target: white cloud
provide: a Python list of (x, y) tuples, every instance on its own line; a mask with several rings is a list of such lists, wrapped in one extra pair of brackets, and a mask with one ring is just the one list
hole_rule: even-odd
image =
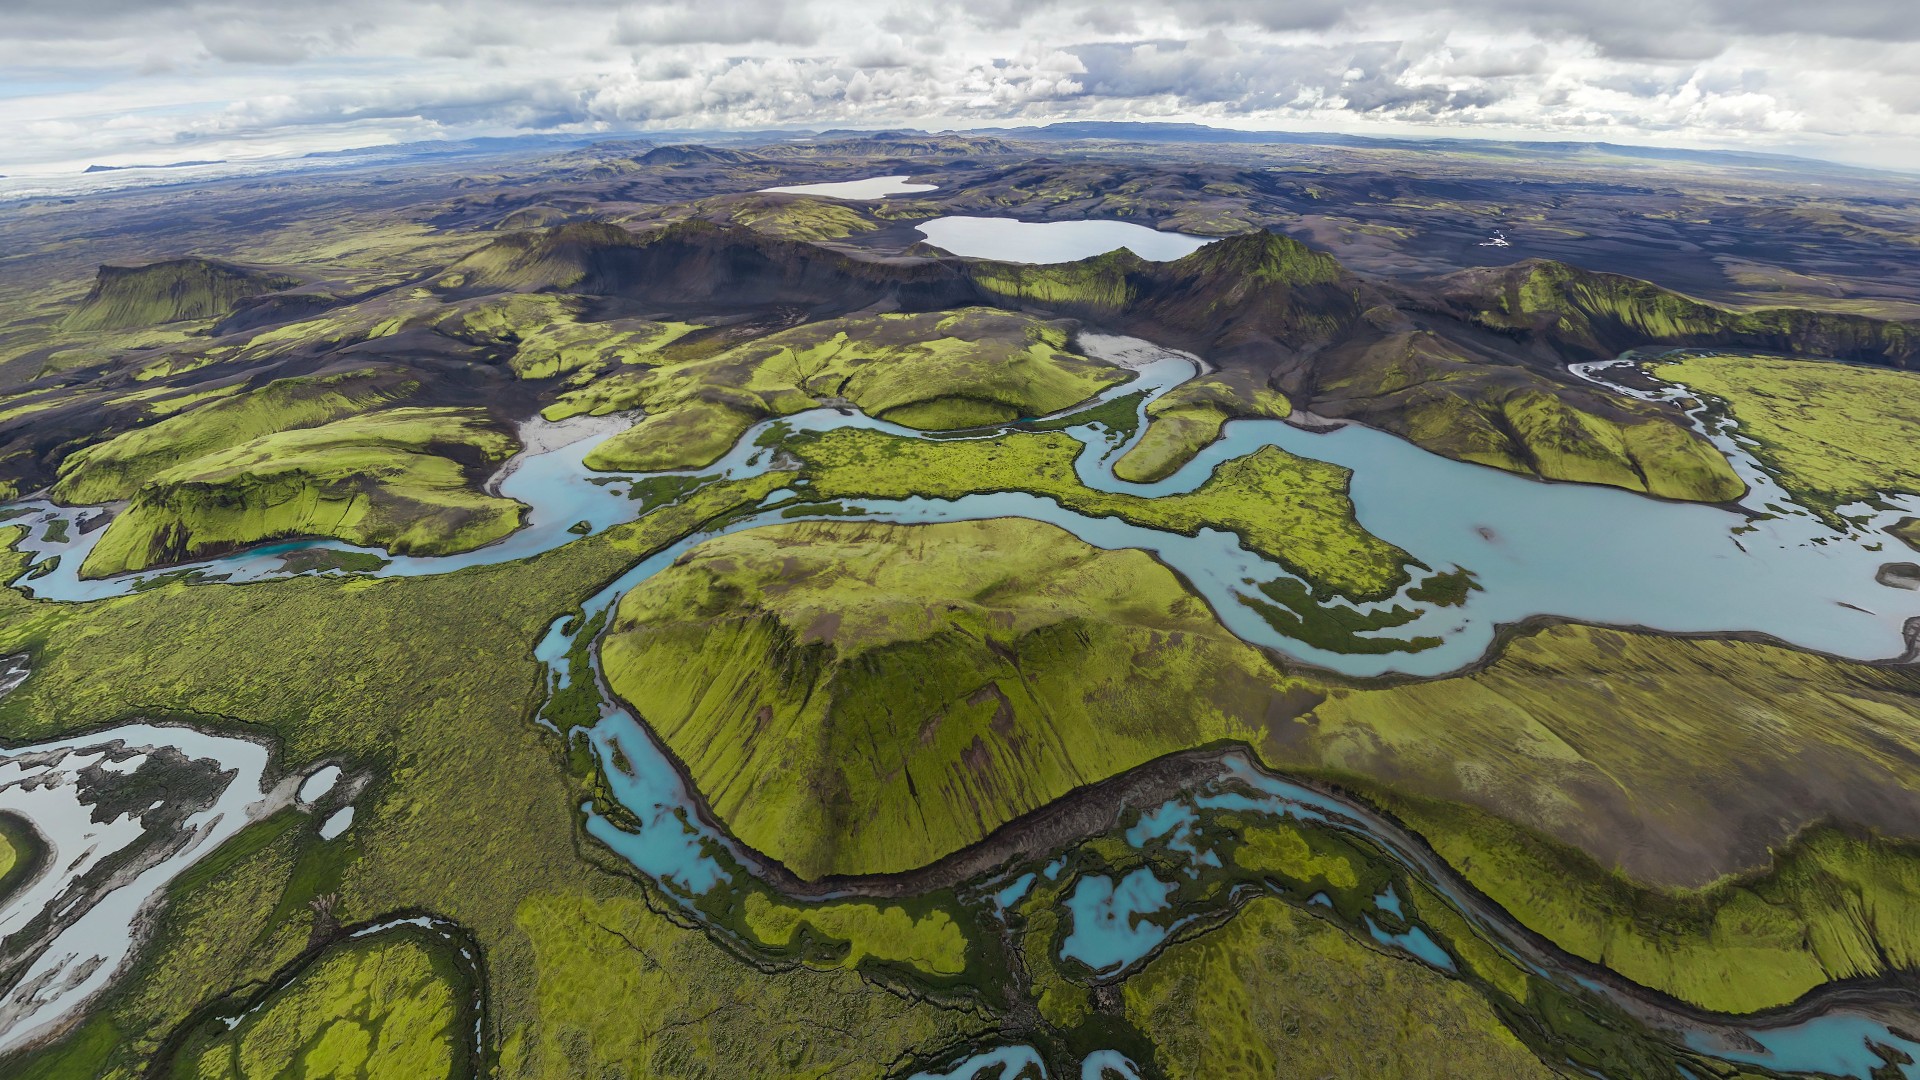
[(0, 52), (0, 173), (40, 164), (160, 157), (191, 143), (194, 156), (235, 156), (275, 148), (548, 129), (965, 124), (1071, 118), (1167, 118), (1265, 126), (1573, 137), (1812, 149), (1920, 166), (1920, 25), (1883, 0), (1605, 0), (1309, 0), (1203, 0), (1174, 6), (1137, 0), (711, 0), (698, 6), (657, 0), (451, 0), (422, 4), (337, 0), (326, 4), (217, 0), (74, 0), (13, 13)]

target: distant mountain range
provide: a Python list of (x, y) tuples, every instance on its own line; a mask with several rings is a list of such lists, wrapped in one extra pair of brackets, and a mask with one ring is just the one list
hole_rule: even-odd
[(652, 141), (686, 145), (755, 146), (789, 142), (924, 138), (937, 134), (982, 136), (1033, 143), (1112, 142), (1146, 144), (1218, 144), (1330, 146), (1417, 151), (1494, 153), (1522, 157), (1637, 159), (1718, 166), (1885, 175), (1887, 171), (1851, 166), (1799, 155), (1725, 150), (1708, 150), (1632, 145), (1595, 141), (1509, 141), (1463, 138), (1424, 139), (1376, 137), (1341, 133), (1237, 130), (1190, 123), (1111, 121), (1069, 121), (1029, 127), (982, 127), (939, 134), (911, 128), (806, 130), (802, 129), (637, 131), (581, 134), (545, 134), (382, 145), (305, 154), (310, 159), (363, 157), (468, 156), (561, 149), (632, 139), (643, 149)]
[(185, 168), (189, 167), (225, 164), (225, 159), (214, 159), (212, 160), (194, 160), (155, 164), (108, 165), (96, 164), (90, 165), (82, 172), (89, 174), (137, 170)]

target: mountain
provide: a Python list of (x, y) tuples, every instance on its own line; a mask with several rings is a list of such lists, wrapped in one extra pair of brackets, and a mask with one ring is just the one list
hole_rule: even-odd
[(93, 288), (62, 324), (68, 330), (102, 330), (157, 325), (178, 321), (215, 318), (229, 314), (246, 298), (286, 289), (298, 284), (298, 280), (282, 274), (249, 269), (210, 259), (186, 258), (134, 267), (100, 266)]

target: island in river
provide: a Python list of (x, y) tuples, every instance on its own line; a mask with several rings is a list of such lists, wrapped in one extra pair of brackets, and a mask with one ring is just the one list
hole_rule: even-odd
[[(19, 1076), (634, 1076), (1111, 1077), (1591, 1075), (1658, 1078), (1916, 1075), (1920, 946), (1920, 672), (1912, 664), (1920, 384), (1909, 298), (1869, 277), (1836, 281), (1847, 303), (1762, 302), (1695, 266), (1504, 258), (1448, 236), (1446, 201), (1375, 232), (1372, 159), (1298, 147), (1120, 148), (898, 135), (780, 147), (593, 147), (505, 160), (483, 181), (431, 162), (371, 162), (264, 186), (196, 180), (215, 217), (182, 220), (141, 189), (0, 207), (24, 254), (0, 272), (0, 478), (6, 502), (0, 657), (0, 1068)], [(1407, 158), (1395, 182), (1454, 192), (1472, 157)], [(356, 174), (381, 179), (328, 215), (297, 210), (304, 192)], [(1907, 181), (1854, 177), (1824, 194), (1844, 216)], [(1689, 184), (1764, 201), (1772, 189), (1733, 168)], [(116, 225), (82, 255), (58, 239), (82, 213)], [(256, 236), (225, 225), (277, 206), (287, 226)], [(1784, 274), (1814, 256), (1783, 240), (1768, 255)], [(1565, 190), (1539, 165), (1521, 198)], [(1579, 183), (1626, 185), (1601, 165)]]

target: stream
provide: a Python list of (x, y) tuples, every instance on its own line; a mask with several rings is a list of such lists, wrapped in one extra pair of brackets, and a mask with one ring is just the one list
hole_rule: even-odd
[[(1461, 608), (1434, 608), (1399, 597), (1362, 610), (1401, 603), (1426, 609), (1396, 635), (1434, 635), (1441, 644), (1421, 652), (1353, 655), (1314, 648), (1280, 635), (1242, 601), (1260, 584), (1291, 576), (1216, 529), (1187, 537), (1066, 510), (1051, 499), (1015, 491), (951, 499), (843, 500), (872, 520), (909, 523), (1017, 516), (1054, 523), (1096, 547), (1145, 549), (1185, 576), (1234, 634), (1348, 676), (1444, 674), (1479, 660), (1500, 625), (1539, 615), (1673, 631), (1754, 631), (1821, 652), (1867, 660), (1901, 655), (1905, 621), (1920, 615), (1920, 593), (1883, 586), (1874, 575), (1903, 548), (1884, 528), (1920, 508), (1920, 499), (1890, 498), (1886, 509), (1847, 508), (1860, 522), (1842, 534), (1805, 512), (1778, 512), (1788, 501), (1725, 427), (1708, 431), (1751, 487), (1739, 510), (1665, 502), (1610, 488), (1541, 482), (1431, 454), (1389, 434), (1352, 425), (1315, 433), (1277, 421), (1241, 420), (1167, 480), (1138, 486), (1114, 478), (1111, 465), (1135, 443), (1090, 424), (1066, 429), (1084, 445), (1075, 468), (1089, 488), (1153, 497), (1196, 489), (1218, 464), (1268, 446), (1347, 467), (1359, 524), (1437, 570), (1470, 569), (1481, 586)], [(79, 1004), (126, 962), (144, 905), (169, 880), (284, 796), (261, 791), (267, 752), (242, 740), (140, 725), (0, 753), (0, 805), (32, 820), (68, 865), (0, 909), (0, 934), (10, 934), (88, 872), (64, 852), (84, 841), (115, 851), (138, 845), (144, 817), (129, 811), (96, 826), (87, 800), (26, 782), (31, 776), (75, 776), (82, 767), (130, 768), (131, 748), (173, 746), (181, 760), (214, 760), (230, 778), (209, 803), (190, 812), (156, 861), (37, 949), (0, 1001), (0, 1051)], [(1782, 1071), (1862, 1077), (1881, 1064), (1868, 1039), (1920, 1057), (1920, 1048), (1872, 1011), (1846, 1005), (1796, 1023), (1746, 1024), (1671, 1010), (1631, 985), (1603, 976), (1533, 940), (1397, 826), (1360, 805), (1264, 773), (1242, 757), (1224, 757), (1216, 776), (1146, 813), (1136, 845), (1169, 833), (1195, 808), (1314, 819), (1363, 836), (1441, 894), (1503, 951), (1562, 986), (1576, 984), (1689, 1049)], [(16, 585), (40, 597), (78, 601), (125, 594), (161, 577), (240, 582), (290, 576), (286, 556), (313, 550), (378, 555), (377, 576), (432, 574), (526, 558), (595, 532), (635, 519), (634, 475), (590, 473), (582, 459), (613, 432), (583, 423), (580, 438), (518, 460), (497, 481), (499, 494), (528, 504), (527, 526), (499, 543), (457, 556), (400, 558), (327, 540), (277, 543), (164, 571), (82, 581), (77, 568), (103, 531), (98, 512), (31, 500), (12, 504), (35, 568)], [(762, 861), (707, 820), (696, 794), (641, 721), (603, 695), (601, 722), (563, 734), (592, 746), (628, 827), (584, 804), (586, 830), (685, 905), (730, 880), (717, 851), (750, 870)], [(1132, 970), (1178, 930), (1159, 915), (1165, 885), (1146, 872), (1117, 881), (1082, 880), (1063, 906), (1076, 914), (1067, 947), (1103, 975)], [(553, 626), (534, 650), (555, 689), (565, 684), (577, 633), (628, 591), (712, 536), (786, 521), (791, 491), (773, 493), (762, 510), (673, 543), (639, 563)], [(1081, 348), (1135, 372), (1100, 401), (1146, 391), (1141, 407), (1201, 372), (1198, 360), (1132, 339), (1083, 334)], [(775, 454), (755, 440), (776, 423), (801, 432), (857, 427), (922, 439), (927, 434), (825, 407), (755, 426), (716, 464), (683, 475), (749, 477), (775, 468)], [(970, 1078), (994, 1067), (1040, 1061), (1032, 1047), (1004, 1046), (926, 1077)], [(1424, 933), (1389, 934), (1368, 923), (1382, 946), (1445, 971), (1453, 961)], [(1134, 1075), (1135, 1066), (1111, 1050), (1082, 1061), (1083, 1076)], [(981, 882), (985, 903), (1004, 909), (1026, 890), (1014, 879)], [(1581, 376), (1608, 384), (1605, 364), (1582, 366)], [(1380, 910), (1398, 912), (1398, 896), (1386, 895)], [(992, 438), (999, 430), (937, 436)], [(1192, 844), (1196, 869), (1209, 853)]]

